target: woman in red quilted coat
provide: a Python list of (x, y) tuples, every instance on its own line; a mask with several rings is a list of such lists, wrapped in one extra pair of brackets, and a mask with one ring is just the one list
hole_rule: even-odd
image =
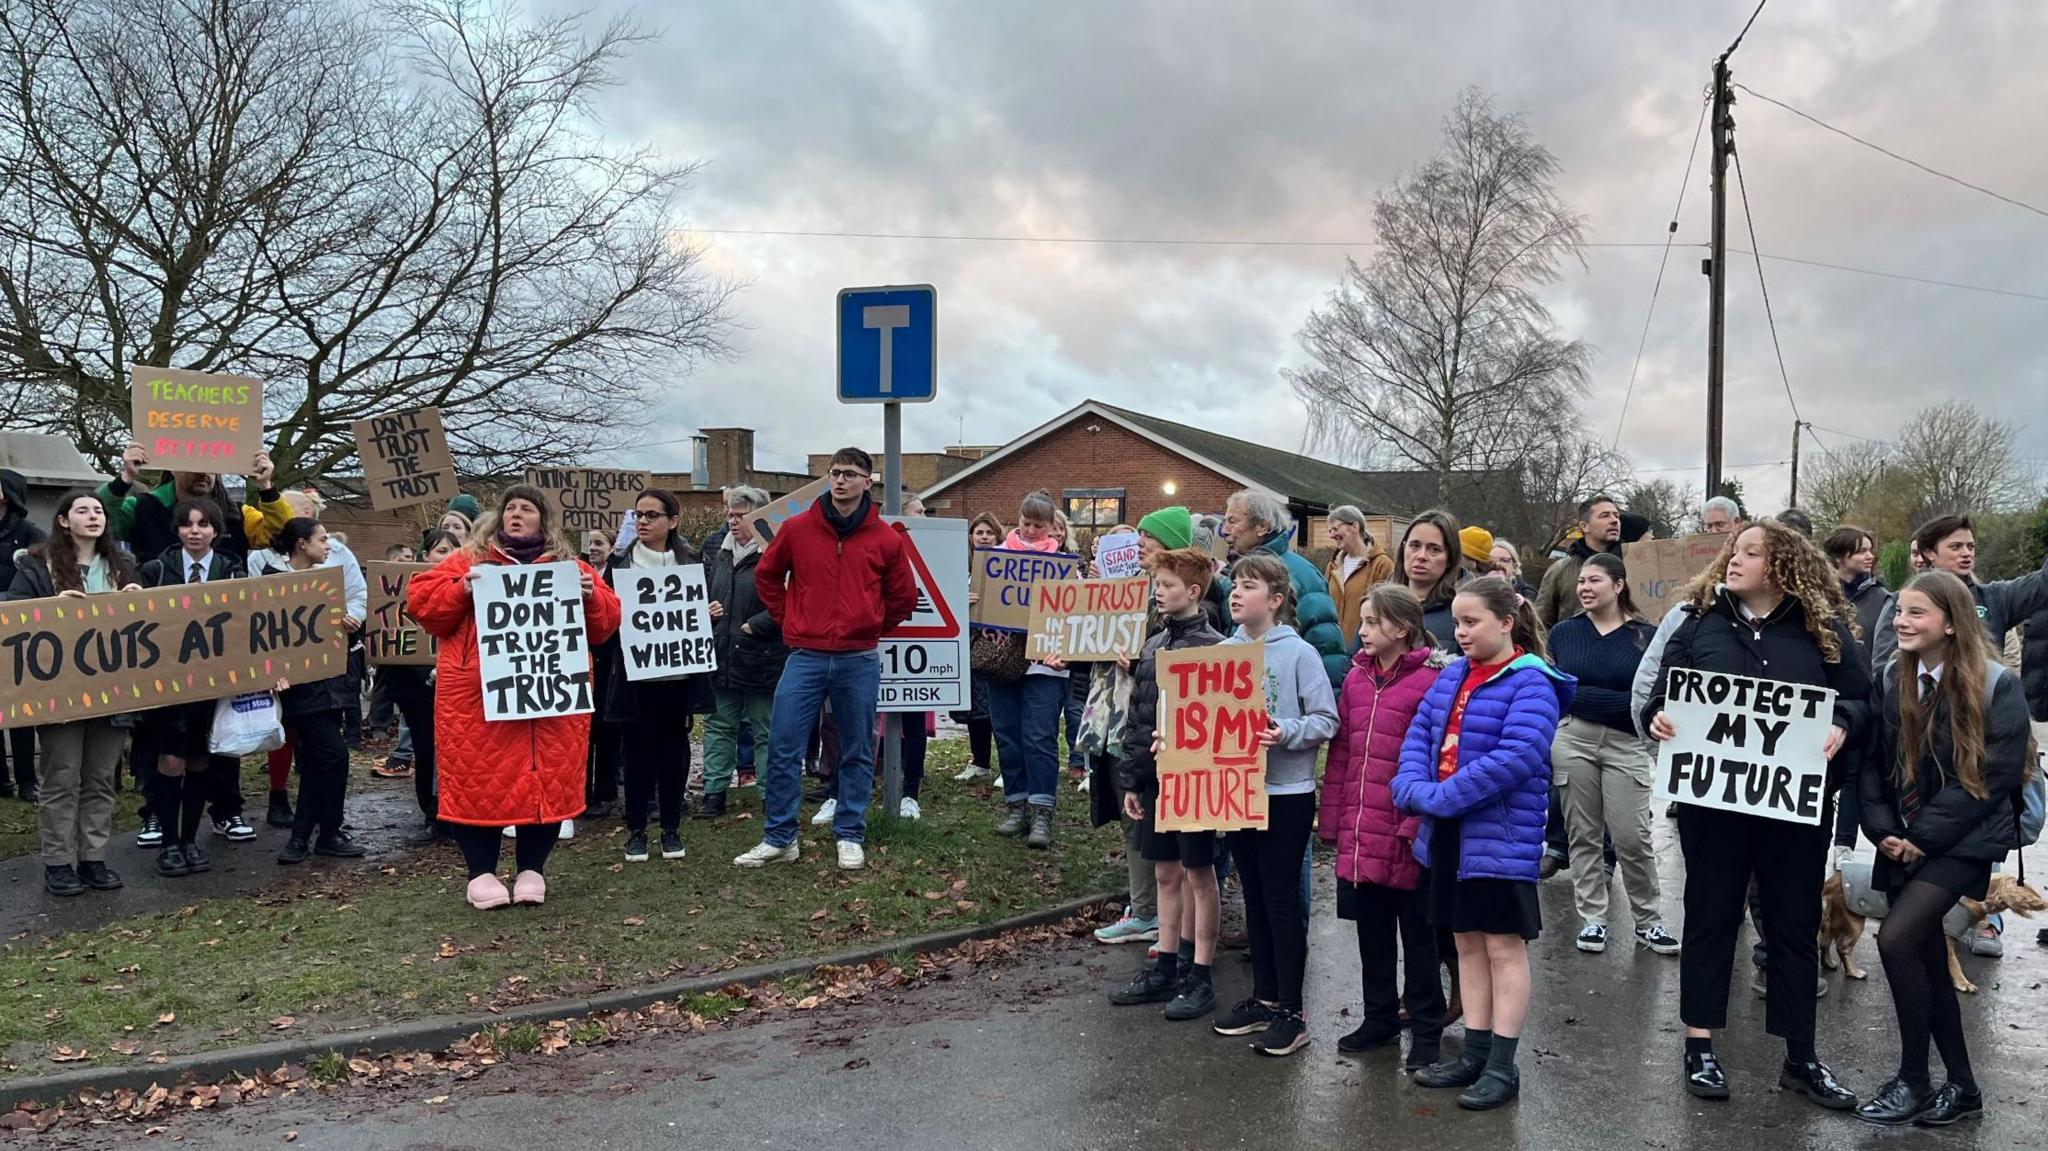
[[(542, 872), (564, 822), (584, 811), (590, 715), (582, 714), (531, 720), (485, 721), (471, 586), (476, 565), (576, 561), (580, 570), (586, 631), (585, 655), (616, 632), (621, 618), (618, 598), (578, 556), (576, 547), (561, 536), (543, 492), (523, 483), (506, 489), (496, 510), (482, 519), (465, 547), (409, 583), (407, 609), (438, 642), (434, 722), (440, 787), (438, 815), (455, 837), (469, 867), (468, 902), (480, 909), (544, 902), (546, 888)], [(517, 874), (510, 893), (496, 874), (502, 838), (500, 828), (515, 826)]]
[[(1362, 1052), (1399, 1044), (1401, 1028), (1397, 1007), (1405, 1004), (1413, 1028), (1408, 1067), (1426, 1067), (1440, 1058), (1440, 1037), (1446, 1022), (1446, 1003), (1437, 971), (1441, 958), (1437, 936), (1426, 920), (1422, 869), (1412, 850), (1420, 819), (1397, 811), (1390, 791), (1410, 721), (1446, 659), (1433, 648), (1420, 599), (1404, 585), (1381, 582), (1363, 598), (1357, 648), (1338, 701), (1339, 727), (1329, 747), (1320, 811), (1320, 836), (1335, 847), (1339, 915), (1356, 923), (1363, 980), (1362, 1024), (1338, 1042), (1342, 1052)], [(1397, 952), (1403, 956), (1406, 990), (1400, 995), (1395, 980)]]

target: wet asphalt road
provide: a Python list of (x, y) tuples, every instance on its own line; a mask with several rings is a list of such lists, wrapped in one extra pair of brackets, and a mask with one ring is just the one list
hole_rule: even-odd
[[(1749, 992), (1745, 951), (1720, 1052), (1730, 1068), (1735, 1100), (1713, 1106), (1689, 1099), (1678, 1085), (1677, 961), (1617, 947), (1598, 957), (1575, 952), (1566, 881), (1544, 885), (1546, 937), (1532, 948), (1537, 994), (1522, 1048), (1522, 1100), (1487, 1116), (1458, 1112), (1450, 1094), (1419, 1090), (1400, 1073), (1397, 1052), (1340, 1058), (1334, 1040), (1355, 1025), (1356, 937), (1330, 914), (1327, 869), (1320, 870), (1308, 997), (1315, 1044), (1290, 1060), (1263, 1058), (1197, 1024), (1168, 1024), (1151, 1008), (1112, 1009), (1103, 992), (1140, 962), (1141, 949), (1062, 943), (863, 1003), (701, 1036), (658, 1035), (609, 1048), (522, 1059), (464, 1083), (438, 1079), (385, 1091), (364, 1088), (174, 1120), (172, 1131), (192, 1148), (275, 1146), (296, 1131), (295, 1148), (356, 1150), (574, 1146), (597, 1148), (992, 1148), (1326, 1147), (1369, 1140), (1396, 1147), (1671, 1148), (1705, 1151), (1791, 1147), (2024, 1148), (2048, 1146), (2039, 1086), (2048, 1067), (2048, 1032), (2040, 1020), (2048, 961), (2029, 924), (2014, 920), (2005, 960), (1964, 960), (1985, 993), (1964, 999), (1974, 1059), (1990, 1108), (1981, 1129), (1878, 1131), (1773, 1089), (1782, 1046), (1763, 1033), (1763, 1003)], [(1822, 1054), (1854, 1089), (1874, 1090), (1896, 1061), (1892, 1009), (1869, 935), (1857, 955), (1872, 972), (1869, 982), (1849, 983), (1837, 972), (1820, 1010)], [(1217, 975), (1226, 1002), (1249, 989), (1249, 964), (1226, 952)], [(138, 1129), (70, 1134), (97, 1146), (141, 1140)]]

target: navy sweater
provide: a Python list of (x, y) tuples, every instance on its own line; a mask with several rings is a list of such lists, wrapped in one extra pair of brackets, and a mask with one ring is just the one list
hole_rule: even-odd
[(1633, 734), (1635, 729), (1631, 717), (1630, 693), (1635, 672), (1656, 629), (1643, 620), (1633, 618), (1603, 637), (1588, 617), (1582, 615), (1558, 623), (1548, 634), (1549, 655), (1556, 668), (1576, 678), (1579, 686), (1568, 711), (1571, 716)]

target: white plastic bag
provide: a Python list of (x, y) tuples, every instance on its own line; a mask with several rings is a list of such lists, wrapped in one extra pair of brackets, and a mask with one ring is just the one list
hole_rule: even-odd
[(237, 758), (271, 751), (284, 746), (285, 736), (279, 704), (272, 692), (264, 691), (223, 698), (217, 702), (209, 742), (211, 754)]

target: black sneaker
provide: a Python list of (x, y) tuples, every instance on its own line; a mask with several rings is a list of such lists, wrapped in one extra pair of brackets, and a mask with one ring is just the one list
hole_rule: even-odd
[(213, 820), (213, 830), (216, 835), (234, 842), (253, 840), (257, 837), (257, 833), (240, 814), (223, 819)]
[(664, 860), (679, 860), (685, 858), (686, 852), (684, 845), (677, 831), (673, 830), (666, 830), (661, 833), (660, 842), (661, 855)]
[(1217, 1034), (1225, 1036), (1242, 1036), (1266, 1031), (1280, 1015), (1278, 1009), (1262, 1003), (1255, 998), (1247, 998), (1219, 1017), (1212, 1025)]
[(345, 832), (321, 837), (315, 842), (313, 850), (316, 855), (339, 858), (362, 858), (368, 853)]
[(1684, 1078), (1686, 1090), (1694, 1097), (1707, 1100), (1722, 1101), (1730, 1098), (1730, 1092), (1724, 1071), (1713, 1051), (1700, 1053), (1687, 1052), (1684, 1059)]
[(1975, 1089), (1967, 1089), (1950, 1082), (1936, 1092), (1926, 1111), (1913, 1121), (1917, 1127), (1946, 1127), (1968, 1119), (1981, 1118), (1983, 1111), (1982, 1093)]
[(1181, 990), (1167, 1006), (1164, 1015), (1167, 1020), (1177, 1022), (1197, 1019), (1216, 1011), (1217, 999), (1212, 985), (1207, 979), (1190, 979), (1183, 984)]
[(1638, 946), (1647, 948), (1656, 954), (1664, 956), (1678, 955), (1681, 950), (1681, 942), (1664, 926), (1660, 924), (1638, 929), (1635, 933)]
[(1112, 1005), (1123, 1006), (1170, 1002), (1176, 995), (1175, 981), (1166, 976), (1155, 962), (1145, 966), (1131, 982), (1109, 994)]
[(1580, 952), (1597, 953), (1604, 952), (1607, 944), (1608, 930), (1604, 924), (1589, 923), (1577, 934), (1576, 947)]
[(156, 816), (148, 816), (143, 819), (141, 828), (136, 837), (136, 846), (143, 848), (161, 847), (166, 839), (161, 822)]
[(449, 834), (444, 826), (437, 821), (426, 824), (407, 836), (405, 842), (408, 846), (421, 847), (434, 845), (448, 838)]
[(293, 865), (304, 861), (310, 856), (310, 845), (304, 837), (294, 836), (289, 839), (278, 855), (277, 862), (282, 865)]
[(274, 828), (288, 829), (294, 827), (294, 814), (286, 792), (274, 791), (270, 793), (266, 818), (267, 824)]
[(191, 874), (192, 869), (186, 858), (182, 848), (175, 844), (162, 848), (157, 859), (157, 869), (160, 875), (167, 877), (179, 877)]
[(624, 851), (624, 859), (629, 862), (646, 862), (649, 858), (649, 844), (646, 832), (643, 830), (630, 832)]
[(213, 866), (207, 854), (195, 844), (185, 844), (182, 848), (190, 872), (195, 874), (211, 871)]
[(74, 867), (70, 865), (45, 866), (45, 889), (52, 895), (62, 897), (73, 897), (82, 894), (86, 888), (80, 880)]
[(119, 875), (101, 861), (81, 861), (77, 866), (78, 879), (87, 887), (99, 891), (110, 891), (123, 888), (123, 882)]
[[(1385, 1048), (1397, 1044), (1401, 1034), (1399, 1026), (1369, 1021), (1338, 1040), (1338, 1050), (1344, 1053), (1357, 1054)], [(1427, 1062), (1418, 1065), (1428, 1066)]]
[(1303, 1018), (1297, 1013), (1276, 1011), (1273, 1020), (1264, 1033), (1252, 1043), (1253, 1049), (1264, 1055), (1279, 1057), (1289, 1056), (1310, 1043)]
[(616, 812), (616, 804), (610, 801), (600, 801), (589, 804), (580, 818), (586, 821), (594, 821), (612, 818)]
[(703, 795), (694, 818), (708, 820), (722, 817), (726, 814), (727, 793), (722, 791)]

